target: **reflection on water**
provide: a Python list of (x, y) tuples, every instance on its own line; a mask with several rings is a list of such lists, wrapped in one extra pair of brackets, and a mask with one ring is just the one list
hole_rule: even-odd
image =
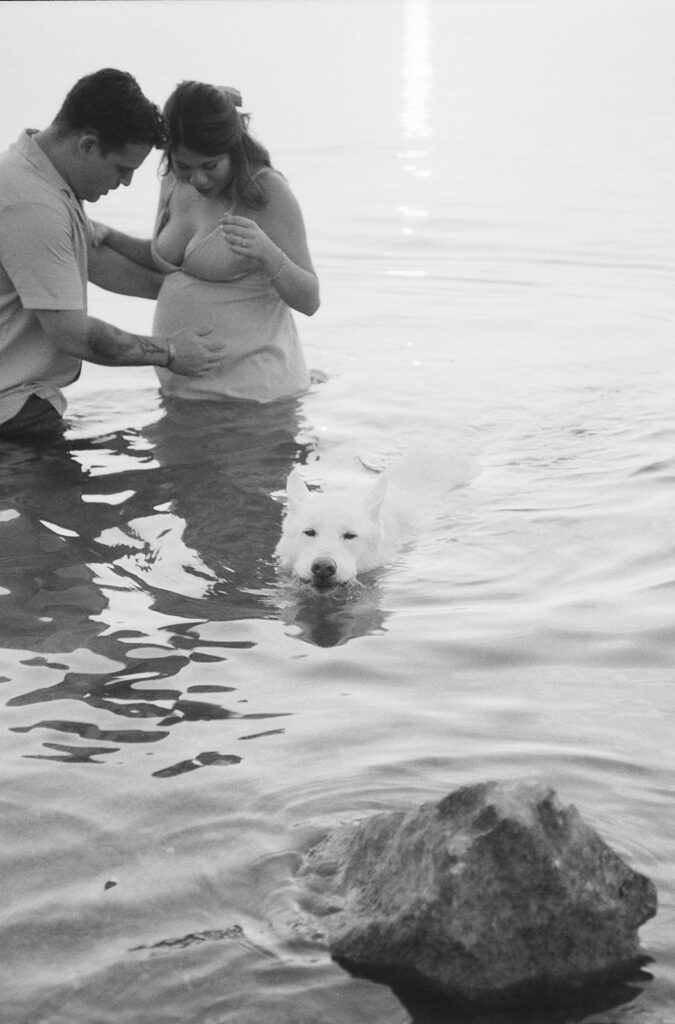
[(381, 607), (381, 592), (372, 573), (371, 578), (353, 588), (337, 589), (325, 594), (318, 594), (310, 588), (288, 587), (288, 597), (280, 606), (281, 619), (295, 628), (295, 634), (299, 639), (320, 647), (335, 647), (357, 637), (383, 632), (386, 617)]
[(36, 651), (44, 649), (69, 651), (90, 640), (100, 629), (90, 619), (101, 612), (107, 602), (96, 586), (89, 564), (101, 550), (95, 539), (102, 521), (116, 519), (116, 509), (106, 506), (94, 509), (82, 502), (88, 479), (64, 443), (35, 450), (6, 444), (0, 447), (0, 502), (0, 621), (4, 644)]
[[(298, 441), (299, 426), (297, 401), (260, 407), (243, 403), (200, 403), (175, 401), (166, 403), (163, 418), (143, 431), (143, 438), (152, 451), (159, 468), (140, 496), (146, 506), (146, 517), (136, 516), (133, 530), (139, 535), (162, 535), (162, 514), (166, 512), (183, 525), (182, 544), (195, 555), (196, 564), (183, 567), (191, 574), (201, 576), (204, 584), (199, 596), (214, 599), (246, 601), (250, 591), (252, 611), (259, 611), (259, 593), (275, 581), (273, 554), (278, 538), (282, 506), (273, 496), (282, 492), (293, 463), (306, 461), (312, 445)], [(155, 565), (163, 543), (149, 541), (138, 561), (140, 572)], [(153, 519), (160, 515), (160, 528), (153, 530)], [(164, 611), (162, 596), (157, 595), (157, 607)]]
[(636, 970), (632, 978), (625, 981), (595, 984), (591, 990), (580, 991), (575, 998), (552, 998), (548, 1004), (534, 1009), (499, 1009), (485, 1010), (448, 1008), (447, 1002), (429, 995), (421, 996), (419, 992), (394, 984), (392, 989), (410, 1015), (410, 1024), (571, 1024), (589, 1019), (597, 1014), (605, 1014), (631, 1003), (638, 997), (651, 977), (646, 971)]
[[(160, 417), (148, 427), (70, 446), (65, 442), (39, 449), (6, 446), (0, 454), (0, 480), (4, 502), (0, 528), (0, 611), (4, 646), (34, 651), (60, 651), (60, 657), (26, 657), (22, 666), (42, 669), (40, 686), (25, 686), (6, 702), (13, 709), (50, 705), (93, 710), (140, 723), (130, 728), (102, 726), (79, 718), (43, 717), (11, 728), (17, 734), (53, 732), (65, 735), (59, 742), (44, 740), (41, 752), (24, 756), (73, 763), (95, 763), (119, 751), (118, 744), (154, 743), (167, 737), (171, 728), (184, 723), (247, 717), (226, 703), (234, 688), (221, 683), (185, 685), (186, 669), (223, 663), (223, 650), (247, 651), (256, 642), (215, 640), (211, 646), (190, 627), (193, 622), (280, 618), (297, 638), (325, 648), (383, 629), (376, 582), (326, 597), (278, 581), (273, 554), (279, 536), (284, 484), (293, 465), (307, 461), (315, 447), (313, 440), (302, 440), (297, 401), (261, 408), (244, 403), (198, 403), (176, 400), (167, 402)], [(159, 644), (148, 635), (142, 620), (119, 627), (119, 605), (140, 595), (153, 614), (173, 623)], [(154, 773), (163, 778), (205, 765), (235, 764), (241, 759), (228, 753), (201, 751), (193, 758)], [(105, 660), (101, 666), (77, 670), (61, 657), (79, 648)], [(53, 681), (44, 685), (45, 669)]]
[(401, 116), (402, 133), (405, 138), (412, 139), (426, 138), (432, 134), (431, 123), (431, 98), (433, 79), (433, 67), (431, 59), (432, 28), (432, 0), (405, 0), (405, 22), (403, 32), (403, 52), (402, 67), (403, 89)]

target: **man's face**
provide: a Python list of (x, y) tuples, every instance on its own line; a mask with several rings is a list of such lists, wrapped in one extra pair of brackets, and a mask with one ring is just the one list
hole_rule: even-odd
[(104, 154), (97, 139), (90, 137), (81, 141), (80, 154), (81, 158), (77, 176), (77, 182), (73, 182), (74, 190), (80, 199), (90, 202), (95, 202), (104, 195), (122, 185), (129, 185), (135, 172), (147, 157), (152, 147), (145, 144), (128, 144), (118, 150), (112, 150)]

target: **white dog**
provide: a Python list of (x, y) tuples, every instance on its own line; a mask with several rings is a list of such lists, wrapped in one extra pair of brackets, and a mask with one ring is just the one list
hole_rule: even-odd
[(354, 583), (358, 576), (388, 563), (413, 536), (424, 512), (450, 489), (466, 482), (469, 476), (468, 463), (456, 459), (452, 462), (410, 455), (398, 461), (375, 481), (359, 488), (342, 488), (325, 491), (309, 490), (297, 468), (290, 473), (287, 483), (287, 507), (280, 539), (275, 552), (280, 566), (298, 580), (311, 584), (316, 590), (329, 590), (338, 585)]

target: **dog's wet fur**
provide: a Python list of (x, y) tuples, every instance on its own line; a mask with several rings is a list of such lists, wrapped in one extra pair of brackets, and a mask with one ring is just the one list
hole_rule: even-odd
[(355, 584), (358, 577), (392, 561), (401, 549), (414, 535), (419, 525), (421, 512), (427, 511), (430, 497), (438, 498), (467, 479), (467, 466), (453, 461), (453, 472), (448, 474), (447, 465), (441, 479), (430, 461), (410, 456), (400, 460), (376, 479), (358, 487), (331, 488), (324, 491), (310, 490), (298, 469), (292, 470), (287, 481), (287, 508), (276, 553), (280, 568), (288, 572), (297, 580), (321, 592), (331, 591), (338, 586)]

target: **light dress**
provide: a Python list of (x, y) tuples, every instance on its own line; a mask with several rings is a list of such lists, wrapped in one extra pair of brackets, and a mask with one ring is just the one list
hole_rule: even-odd
[(158, 296), (152, 334), (165, 336), (183, 328), (211, 327), (215, 336), (225, 341), (227, 354), (220, 365), (201, 378), (177, 375), (165, 368), (156, 367), (162, 394), (187, 399), (214, 399), (228, 397), (264, 403), (299, 395), (308, 389), (310, 378), (291, 310), (278, 294), (258, 263), (235, 254), (225, 240), (218, 225), (207, 235), (189, 241), (180, 267), (168, 262), (162, 255), (162, 229), (167, 224), (174, 181), (166, 190), (166, 199), (160, 208), (152, 241), (152, 253), (157, 265), (166, 275)]

